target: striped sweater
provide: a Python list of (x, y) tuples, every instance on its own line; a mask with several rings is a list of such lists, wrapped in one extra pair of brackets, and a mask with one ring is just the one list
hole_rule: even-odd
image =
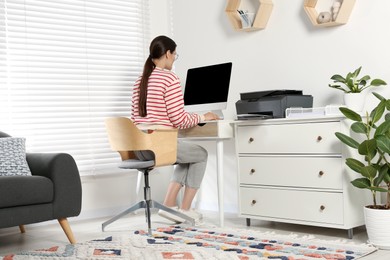
[(149, 78), (147, 93), (147, 116), (142, 118), (139, 114), (138, 104), (139, 96), (139, 86), (141, 81), (141, 77), (137, 79), (134, 86), (132, 98), (132, 107), (131, 118), (136, 125), (150, 125), (154, 127), (166, 127), (183, 129), (192, 127), (198, 124), (201, 119), (200, 115), (193, 113), (189, 113), (184, 110), (184, 104), (183, 95), (179, 79), (173, 72), (161, 69), (156, 67), (151, 74)]

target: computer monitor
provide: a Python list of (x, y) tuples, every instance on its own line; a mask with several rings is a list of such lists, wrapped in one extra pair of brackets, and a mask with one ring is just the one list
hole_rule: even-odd
[(226, 109), (227, 105), (232, 64), (232, 62), (206, 66), (188, 69), (184, 92), (184, 99), (185, 111), (190, 112), (205, 113), (211, 111), (217, 114), (222, 118), (223, 118), (222, 110)]

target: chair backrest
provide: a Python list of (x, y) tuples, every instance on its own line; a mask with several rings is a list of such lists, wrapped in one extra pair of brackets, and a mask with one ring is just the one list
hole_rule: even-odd
[(155, 167), (160, 166), (171, 165), (175, 163), (177, 158), (177, 141), (178, 129), (161, 129), (145, 132), (140, 130), (129, 118), (123, 117), (113, 117), (105, 120), (109, 141), (112, 149), (120, 153), (122, 160), (136, 158), (134, 151), (148, 150), (153, 152), (155, 156)]

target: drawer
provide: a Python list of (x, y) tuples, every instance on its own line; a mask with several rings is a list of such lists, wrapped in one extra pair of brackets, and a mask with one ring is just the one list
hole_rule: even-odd
[(281, 156), (239, 156), (240, 184), (274, 185), (278, 186), (299, 187), (341, 190), (343, 181), (342, 169), (343, 165), (343, 159), (335, 157), (334, 158), (316, 157), (303, 157), (297, 156), (293, 157)]
[(343, 197), (342, 193), (308, 191), (304, 191), (289, 189), (256, 188), (240, 187), (240, 210), (241, 214), (245, 214), (257, 216), (280, 218), (294, 220), (336, 224), (343, 225)]
[(331, 154), (341, 154), (341, 142), (335, 137), (335, 132), (341, 130), (340, 122), (327, 122), (323, 123), (289, 124), (271, 125), (239, 126), (237, 130), (238, 134), (237, 144), (239, 153), (286, 153), (297, 154), (308, 153)]

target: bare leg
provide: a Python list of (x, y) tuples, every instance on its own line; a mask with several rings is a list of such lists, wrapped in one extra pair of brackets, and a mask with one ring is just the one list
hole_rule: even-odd
[(173, 207), (177, 205), (176, 203), (176, 199), (179, 192), (182, 186), (179, 183), (175, 182), (171, 182), (168, 187), (168, 189), (163, 204), (168, 207)]
[(180, 208), (184, 210), (189, 210), (191, 207), (192, 202), (198, 190), (199, 189), (191, 188), (190, 188), (186, 186), (185, 189), (183, 198), (182, 203)]

